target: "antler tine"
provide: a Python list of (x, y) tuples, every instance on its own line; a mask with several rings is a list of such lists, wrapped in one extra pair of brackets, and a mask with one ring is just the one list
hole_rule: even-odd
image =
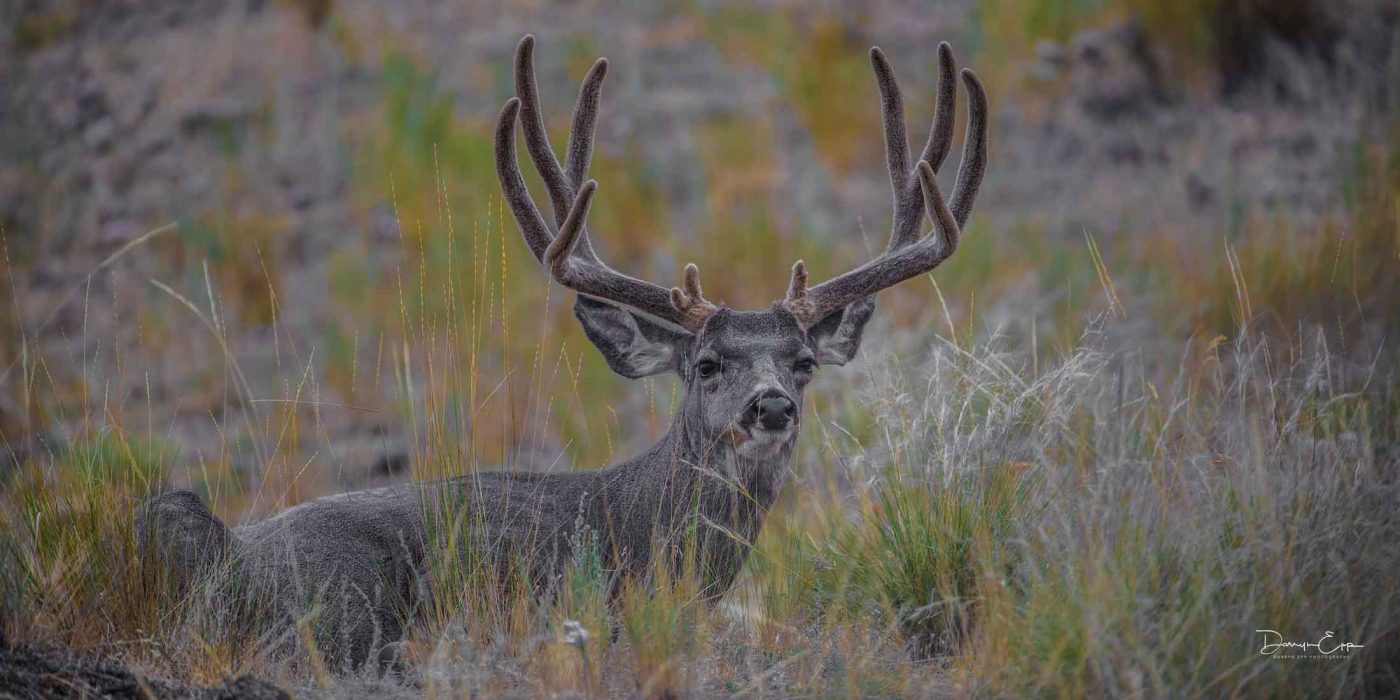
[(600, 57), (594, 63), (581, 84), (567, 145), (565, 171), (569, 182), (576, 183), (583, 179), (587, 172), (591, 160), (602, 85), (609, 65), (607, 59)]
[(938, 49), (939, 65), (939, 81), (935, 104), (935, 114), (921, 160), (929, 163), (935, 173), (941, 168), (950, 150), (954, 132), (957, 81), (954, 55), (949, 42), (940, 42)]
[(686, 265), (683, 289), (675, 288), (668, 291), (663, 287), (627, 276), (604, 265), (579, 258), (572, 254), (582, 239), (582, 233), (591, 201), (596, 191), (596, 181), (589, 180), (581, 187), (560, 228), (559, 233), (547, 247), (543, 259), (553, 278), (560, 284), (581, 294), (630, 307), (676, 324), (693, 332), (699, 332), (718, 307), (704, 299), (700, 290), (698, 269), (694, 264)]
[(985, 89), (973, 71), (964, 68), (962, 78), (969, 95), (969, 125), (965, 136), (963, 154), (952, 196), (951, 209), (959, 228), (965, 226), (970, 214), (984, 176), (988, 156), (987, 133), (988, 108)]
[[(586, 176), (591, 160), (602, 85), (608, 66), (607, 59), (599, 57), (593, 64), (581, 85), (566, 148), (565, 174), (568, 183), (579, 183)], [(585, 229), (578, 247), (579, 254), (594, 262), (601, 262)]]
[(698, 266), (690, 262), (684, 269), (683, 288), (672, 288), (670, 291), (671, 305), (683, 316), (679, 324), (696, 333), (703, 328), (707, 319), (717, 311), (719, 307), (704, 298), (700, 287)]
[[(561, 167), (549, 141), (539, 100), (533, 60), (534, 36), (528, 34), (518, 43), (515, 60), (515, 83), (517, 94), (521, 101), (521, 120), (527, 147), (550, 197), (556, 225), (562, 225), (590, 163), (602, 83), (607, 73), (607, 61), (603, 57), (596, 61), (581, 84), (570, 131), (565, 165)], [(585, 229), (576, 251), (593, 262), (600, 262)]]
[(589, 180), (581, 187), (560, 228), (558, 234), (547, 248), (543, 261), (550, 271), (553, 278), (563, 285), (573, 289), (577, 275), (570, 263), (573, 251), (578, 242), (597, 186), (595, 180)]
[[(939, 237), (935, 265), (942, 262), (954, 252), (958, 244), (961, 232), (961, 226), (945, 201), (936, 179), (936, 174), (929, 162), (921, 161), (918, 167), (920, 184), (925, 201), (928, 202), (927, 212), (934, 223), (935, 232)], [(922, 243), (932, 246), (930, 234)]]
[[(880, 93), (883, 128), (886, 146), (886, 157), (892, 186), (898, 196), (904, 190), (909, 178), (909, 151), (901, 92), (888, 59), (879, 47), (871, 47), (870, 57)], [(897, 209), (900, 203), (896, 201)]]
[[(784, 304), (803, 326), (809, 328), (837, 310), (934, 268), (949, 257), (956, 248), (960, 234), (960, 229), (942, 194), (930, 164), (921, 160), (918, 166), (919, 181), (923, 196), (928, 205), (926, 214), (934, 221), (935, 232), (915, 243), (884, 254), (854, 270), (807, 289), (806, 294), (795, 297), (790, 293)], [(794, 267), (794, 286), (800, 281), (799, 269)]]
[[(922, 159), (917, 163), (916, 198), (906, 196), (905, 181), (901, 176), (904, 151), (896, 147), (904, 133), (897, 85), (884, 54), (875, 48), (871, 54), (881, 92), (889, 164), (896, 195), (896, 218), (890, 246), (882, 255), (864, 265), (810, 288), (806, 286), (806, 265), (796, 264), (785, 305), (808, 329), (841, 308), (936, 267), (953, 254), (985, 173), (987, 158), (987, 106), (985, 90), (973, 71), (964, 69), (961, 74), (969, 96), (968, 128), (951, 205), (945, 200), (936, 180), (936, 163), (945, 158), (951, 137), (954, 99), (946, 85), (952, 81), (953, 64), (951, 50), (944, 43), (940, 47), (941, 80), (936, 118)], [(905, 241), (907, 226), (916, 231), (920, 216), (911, 216), (903, 208), (921, 199), (925, 212), (934, 223), (934, 235)]]
[(790, 282), (786, 296), (786, 301), (791, 302), (798, 302), (806, 297), (809, 278), (807, 269), (803, 260), (798, 260), (792, 268)]
[[(894, 214), (890, 239), (887, 250), (892, 251), (918, 240), (925, 207), (917, 179), (909, 165), (909, 149), (901, 93), (891, 65), (881, 49), (872, 46), (870, 54), (881, 98), (881, 108), (887, 160), (894, 200)], [(935, 107), (935, 116), (921, 158), (937, 170), (946, 158), (952, 142), (956, 97), (956, 74), (953, 53), (946, 41), (939, 44), (939, 85)]]
[(549, 143), (540, 106), (533, 62), (534, 35), (526, 34), (518, 43), (515, 61), (515, 84), (516, 94), (521, 103), (521, 120), (527, 149), (545, 186), (556, 214), (556, 224), (562, 224), (561, 214), (567, 215), (576, 189), (566, 179), (563, 171)]
[(506, 201), (510, 207), (528, 246), (536, 258), (542, 262), (553, 238), (546, 223), (530, 195), (519, 168), (515, 142), (515, 129), (521, 105), (521, 99), (512, 97), (505, 103), (498, 121), (495, 137), (495, 157), (498, 175)]

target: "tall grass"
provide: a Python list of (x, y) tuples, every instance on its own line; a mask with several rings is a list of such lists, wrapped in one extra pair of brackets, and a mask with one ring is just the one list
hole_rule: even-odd
[(160, 448), (132, 441), (118, 431), (102, 431), (70, 447), (50, 466), (33, 465), (13, 475), (6, 491), (6, 507), (0, 514), (5, 536), (0, 541), (0, 578), (6, 631), (18, 637), (41, 636), (79, 647), (110, 638), (135, 638), (156, 630), (162, 622), (158, 591), (148, 587), (137, 566), (136, 550), (128, 508), (160, 490), (168, 457)]
[[(922, 369), (893, 369), (870, 389), (886, 438), (857, 447), (853, 490), (841, 505), (798, 510), (799, 532), (783, 527), (765, 537), (753, 567), (758, 631), (780, 619), (871, 620), (905, 642), (906, 653), (948, 657), (946, 681), (992, 695), (1318, 697), (1373, 693), (1394, 687), (1399, 596), (1388, 583), (1400, 570), (1394, 455), (1384, 444), (1394, 430), (1395, 380), (1378, 386), (1367, 376), (1342, 377), (1342, 363), (1318, 337), (1295, 358), (1280, 361), (1260, 335), (1248, 334), (1212, 349), (1201, 363), (1175, 366), (1106, 350), (1095, 335), (1032, 381), (1015, 368), (1025, 356), (991, 347), (937, 347)], [(1296, 659), (1263, 656), (1261, 629), (1278, 630), (1286, 639), (1315, 641), (1327, 634), (1365, 646), (1350, 655)], [(900, 384), (912, 378), (922, 383), (916, 394)], [(957, 454), (948, 464), (938, 460), (944, 450)]]
[[(52, 459), (31, 459), (0, 490), (1, 610), (6, 639), (56, 641), (120, 658), (162, 675), (204, 682), (254, 668), (311, 691), (449, 695), (464, 693), (766, 693), (923, 694), (942, 687), (999, 695), (1231, 695), (1261, 697), (1347, 696), (1393, 689), (1399, 596), (1388, 583), (1400, 574), (1400, 520), (1396, 515), (1397, 376), (1352, 328), (1394, 328), (1383, 267), (1394, 257), (1393, 161), (1384, 167), (1364, 170), (1344, 248), (1332, 263), (1293, 259), (1266, 245), (1231, 246), (1187, 273), (1173, 255), (1133, 262), (1083, 251), (1060, 268), (1103, 296), (1078, 312), (1095, 320), (1076, 339), (1040, 352), (1008, 335), (955, 323), (956, 339), (890, 328), (871, 333), (860, 370), (824, 377), (814, 401), (794, 492), (775, 509), (736, 590), (717, 606), (705, 602), (690, 575), (627, 585), (616, 591), (594, 548), (581, 543), (573, 566), (547, 594), (470, 557), (445, 557), (430, 567), (425, 585), (432, 593), (401, 650), (407, 678), (332, 674), (318, 655), (315, 606), (288, 632), (230, 624), (217, 589), (179, 595), (139, 574), (131, 512), (178, 468), (174, 452), (95, 419)], [(418, 401), (413, 471), (422, 479), (471, 472), (461, 438), (472, 433), (448, 407), (499, 371), (436, 355), (431, 316), (407, 335), (421, 351), (395, 360), (403, 397)], [(1223, 315), (1199, 335), (1126, 349), (1118, 339), (1138, 314), (1180, 314), (1182, 307)], [(1288, 640), (1313, 641), (1328, 632), (1364, 647), (1328, 660), (1263, 656), (1260, 629), (1276, 630)], [(1112, 276), (1120, 264), (1157, 265), (1147, 273), (1196, 281), (1170, 289), (1190, 301), (1164, 310)], [(458, 552), (473, 523), (444, 503), (443, 551)], [(467, 315), (468, 329), (489, 336), (503, 317)], [(1261, 283), (1270, 273), (1287, 275), (1291, 285)], [(564, 349), (535, 371), (571, 360)], [(221, 480), (204, 479), (218, 507)], [(269, 420), (269, 445), (285, 426)]]
[[(710, 609), (690, 578), (623, 590), (618, 606), (607, 605), (607, 577), (586, 547), (551, 599), (537, 599), (523, 586), (499, 588), (467, 570), (442, 570), (431, 587), (466, 602), (425, 617), (407, 652), (427, 690), (448, 694), (471, 688), (602, 694), (631, 687), (653, 696), (688, 690), (809, 692), (834, 685), (856, 694), (922, 692), (937, 684), (1012, 695), (1345, 695), (1388, 687), (1400, 597), (1388, 583), (1400, 570), (1400, 520), (1395, 515), (1394, 460), (1384, 441), (1395, 432), (1394, 384), (1350, 371), (1317, 334), (1289, 359), (1252, 331), (1226, 343), (1191, 340), (1167, 353), (1123, 354), (1091, 331), (1070, 355), (1032, 367), (1025, 352), (996, 337), (962, 346), (942, 341), (917, 353), (913, 363), (875, 349), (860, 401), (879, 428), (872, 440), (841, 429), (852, 414), (826, 415), (825, 450), (847, 464), (846, 481), (788, 503), (758, 544), (752, 566), (729, 604)], [(237, 651), (218, 635), (173, 636), (176, 621), (131, 571), (130, 508), (160, 485), (162, 459), (114, 434), (75, 443), (58, 465), (37, 465), (5, 491), (5, 626), (12, 639), (54, 639), (89, 649), (123, 648), (126, 658), (185, 677), (213, 677), (265, 656), (273, 641), (254, 639), (265, 651)], [(1339, 661), (1270, 659), (1259, 654), (1258, 628), (1309, 641), (1328, 631), (1365, 647)], [(890, 347), (924, 343), (924, 334), (906, 334)], [(183, 665), (199, 658), (208, 670), (193, 673)], [(319, 676), (325, 687), (358, 681)], [(828, 467), (815, 473), (834, 480), (841, 472)]]

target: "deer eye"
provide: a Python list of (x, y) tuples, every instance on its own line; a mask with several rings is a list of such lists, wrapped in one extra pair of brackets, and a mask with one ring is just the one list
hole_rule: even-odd
[(709, 378), (716, 374), (720, 369), (720, 364), (714, 360), (708, 359), (702, 359), (697, 363), (696, 367), (698, 375), (702, 378)]
[(810, 358), (804, 358), (797, 361), (794, 365), (793, 370), (799, 373), (812, 373), (816, 368), (816, 362)]

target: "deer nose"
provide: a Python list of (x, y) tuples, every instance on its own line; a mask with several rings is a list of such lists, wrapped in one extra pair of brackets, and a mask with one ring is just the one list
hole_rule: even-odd
[(795, 410), (795, 404), (786, 396), (779, 394), (769, 394), (759, 398), (752, 409), (759, 425), (766, 430), (780, 430), (786, 428), (792, 420)]

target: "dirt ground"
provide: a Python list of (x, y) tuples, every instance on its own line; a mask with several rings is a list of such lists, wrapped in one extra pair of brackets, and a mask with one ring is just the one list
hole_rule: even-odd
[(273, 685), (250, 676), (244, 676), (207, 688), (194, 688), (171, 682), (143, 676), (115, 661), (86, 656), (58, 646), (5, 645), (0, 641), (0, 696), (17, 700), (90, 697), (175, 700), (284, 700), (291, 697), (287, 692)]

